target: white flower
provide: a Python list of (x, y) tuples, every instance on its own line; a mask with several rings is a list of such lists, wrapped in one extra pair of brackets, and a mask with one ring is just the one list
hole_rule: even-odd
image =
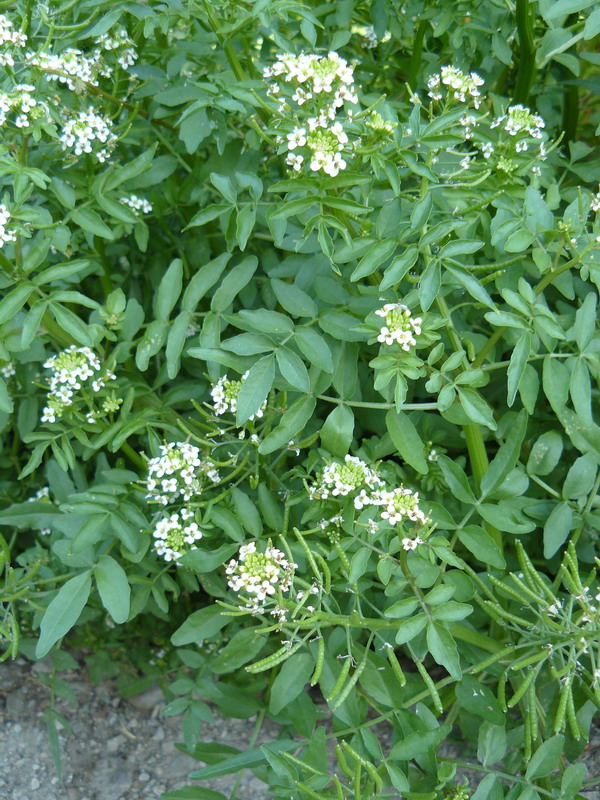
[(47, 395), (47, 406), (43, 412), (41, 422), (55, 422), (56, 418), (62, 416), (63, 410), (73, 404), (76, 393), (84, 387), (88, 391), (97, 392), (106, 385), (107, 381), (117, 379), (111, 370), (102, 370), (102, 365), (97, 355), (88, 347), (78, 347), (73, 345), (62, 352), (47, 359), (42, 366), (53, 371), (49, 379), (49, 391)]
[[(108, 158), (109, 152), (116, 144), (116, 138), (111, 130), (112, 124), (110, 119), (101, 117), (95, 113), (91, 107), (85, 112), (80, 112), (77, 117), (67, 120), (64, 125), (62, 133), (59, 139), (63, 150), (73, 149), (74, 155), (78, 156), (84, 153), (93, 153), (98, 161), (102, 163)], [(98, 142), (107, 146), (94, 150)]]
[(406, 537), (402, 539), (402, 545), (404, 550), (409, 551), (414, 550), (420, 545), (424, 543), (424, 542), (420, 537), (416, 537), (413, 539)]
[(593, 196), (590, 205), (591, 210), (597, 213), (600, 212), (600, 192), (599, 192)]
[(228, 578), (228, 585), (236, 592), (245, 592), (256, 597), (257, 601), (263, 601), (276, 593), (277, 589), (283, 592), (289, 591), (297, 564), (287, 560), (283, 552), (271, 546), (270, 541), (263, 554), (256, 551), (256, 544), (253, 542), (240, 548), (238, 560), (232, 559), (227, 566), (225, 571)]
[(6, 205), (0, 203), (0, 248), (7, 242), (12, 242), (16, 241), (16, 232), (13, 230), (7, 230), (7, 225), (10, 219), (10, 214)]
[(380, 309), (376, 310), (375, 314), (385, 319), (385, 324), (381, 328), (376, 340), (387, 345), (399, 344), (404, 351), (408, 352), (411, 348), (417, 346), (415, 337), (421, 334), (422, 319), (418, 317), (412, 317), (412, 313), (405, 305), (398, 303), (390, 303), (385, 305)]
[(152, 212), (153, 208), (149, 201), (144, 198), (140, 198), (133, 194), (129, 196), (124, 196), (120, 198), (120, 202), (130, 207), (138, 216), (140, 212), (143, 214), (148, 214)]
[(286, 164), (291, 167), (295, 171), (300, 171), (304, 162), (304, 157), (298, 154), (290, 153), (286, 159)]
[(173, 513), (168, 517), (164, 517), (157, 522), (152, 534), (155, 540), (154, 546), (157, 554), (163, 557), (166, 562), (175, 561), (187, 552), (197, 549), (195, 543), (203, 537), (196, 522), (188, 522), (194, 516), (193, 512), (183, 507), (179, 513)]
[(187, 501), (200, 494), (207, 482), (217, 483), (220, 479), (219, 473), (212, 462), (203, 458), (198, 447), (184, 442), (171, 443), (160, 446), (160, 456), (150, 459), (148, 463), (148, 475), (146, 483), (148, 491), (146, 496), (150, 501), (165, 505), (180, 499)]
[[(326, 466), (309, 489), (309, 497), (325, 500), (331, 497), (344, 497), (356, 492), (360, 492), (353, 502), (361, 502), (366, 495), (364, 489), (374, 489), (382, 484), (379, 475), (358, 458), (350, 455), (346, 455), (343, 464), (333, 463)], [(356, 507), (362, 508), (362, 504)]]
[[(214, 414), (221, 415), (227, 412), (235, 413), (237, 410), (237, 402), (239, 393), (249, 373), (248, 371), (241, 376), (240, 381), (231, 380), (225, 375), (221, 377), (211, 390), (211, 395), (213, 402)], [(264, 401), (260, 408), (252, 415), (249, 417), (249, 421), (263, 417), (268, 402)], [(288, 158), (294, 157), (290, 155)]]
[(287, 134), (288, 145), (288, 150), (292, 151), (299, 147), (303, 147), (306, 143), (306, 132), (305, 128), (301, 128), (295, 127), (292, 133)]

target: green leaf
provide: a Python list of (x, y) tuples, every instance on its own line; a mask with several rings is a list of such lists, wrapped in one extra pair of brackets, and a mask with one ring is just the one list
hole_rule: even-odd
[(471, 490), (467, 477), (461, 467), (454, 461), (445, 456), (441, 455), (438, 458), (438, 463), (442, 471), (445, 480), (453, 495), (462, 502), (469, 504), (475, 504), (476, 500)]
[(181, 259), (174, 259), (169, 266), (162, 278), (155, 296), (154, 303), (154, 312), (157, 320), (167, 320), (181, 293), (183, 276), (183, 263)]
[(565, 499), (574, 498), (584, 498), (591, 492), (596, 479), (597, 467), (597, 462), (592, 454), (588, 453), (576, 459), (576, 460), (570, 468), (562, 487), (562, 494)]
[(457, 531), (458, 538), (465, 547), (481, 562), (497, 569), (504, 569), (506, 565), (504, 557), (499, 547), (491, 535), (479, 526), (473, 525), (469, 525)]
[(164, 793), (161, 800), (227, 800), (226, 795), (214, 790), (197, 786), (190, 786), (180, 789)]
[(529, 781), (548, 776), (555, 770), (563, 754), (565, 738), (563, 735), (558, 734), (543, 742), (533, 755), (527, 767), (525, 778)]
[(495, 310), (495, 306), (488, 293), (481, 284), (479, 280), (466, 270), (457, 266), (452, 266), (445, 264), (444, 269), (453, 276), (475, 300), (492, 309)]
[(534, 475), (546, 475), (552, 472), (559, 462), (563, 447), (562, 436), (558, 431), (552, 430), (544, 433), (537, 439), (532, 448), (527, 464), (527, 473)]
[(109, 176), (104, 187), (106, 191), (110, 191), (143, 173), (151, 164), (158, 145), (157, 142), (142, 154), (134, 159), (124, 166), (117, 169)]
[[(255, 747), (245, 752), (231, 756), (221, 761), (217, 764), (202, 768), (191, 773), (188, 777), (193, 780), (206, 780), (237, 772), (244, 769), (252, 769), (267, 762), (261, 747)], [(281, 739), (269, 744), (271, 749), (277, 752), (295, 750), (298, 746), (298, 742), (288, 739)]]
[(357, 281), (371, 274), (389, 258), (394, 254), (397, 244), (395, 239), (388, 239), (374, 243), (362, 258), (350, 277), (351, 281)]
[(481, 494), (482, 498), (493, 493), (502, 483), (509, 473), (515, 466), (519, 458), (521, 446), (526, 432), (528, 419), (527, 413), (523, 410), (516, 415), (512, 425), (508, 428), (505, 441), (496, 454), (481, 480)]
[(581, 788), (587, 772), (587, 768), (585, 764), (573, 764), (568, 766), (563, 774), (561, 784), (561, 798), (573, 798)]
[(504, 723), (496, 724), (486, 721), (479, 728), (477, 757), (484, 767), (498, 762), (505, 756), (507, 748), (507, 738)]
[(564, 409), (568, 399), (569, 383), (569, 373), (565, 365), (559, 360), (547, 355), (544, 359), (542, 377), (542, 386), (553, 410), (558, 414)]
[(438, 257), (441, 261), (446, 258), (452, 258), (458, 255), (470, 254), (476, 252), (484, 246), (484, 241), (465, 239), (456, 239), (449, 242), (442, 247), (438, 253)]
[(437, 747), (450, 733), (452, 726), (448, 724), (430, 730), (417, 732), (409, 734), (393, 746), (389, 755), (389, 760), (408, 761), (424, 755), (430, 750)]
[(396, 643), (400, 644), (404, 644), (414, 638), (424, 629), (427, 622), (427, 615), (423, 612), (400, 623), (399, 628), (396, 634), (395, 639)]
[(295, 329), (294, 340), (300, 350), (309, 361), (323, 371), (331, 374), (334, 370), (333, 360), (330, 348), (324, 338), (312, 328), (305, 328), (299, 327)]
[(494, 694), (488, 687), (475, 677), (465, 674), (455, 688), (456, 697), (461, 707), (492, 724), (501, 727), (504, 723), (505, 717)]
[[(221, 276), (231, 257), (231, 253), (226, 252), (202, 266), (192, 277), (188, 283), (184, 292), (181, 306), (183, 311), (193, 313), (200, 301), (206, 294), (217, 282)], [(247, 259), (241, 264), (244, 264), (249, 260)], [(239, 273), (236, 273), (236, 277), (240, 277)]]
[(261, 536), (263, 531), (262, 521), (256, 507), (245, 492), (234, 486), (231, 492), (232, 498), (237, 516), (244, 527), (253, 537), (257, 538)]
[(213, 185), (229, 204), (235, 204), (237, 199), (237, 193), (234, 188), (231, 180), (229, 177), (212, 172), (210, 175), (210, 180)]
[(313, 657), (307, 653), (296, 653), (286, 660), (272, 685), (270, 694), (269, 709), (271, 713), (277, 714), (296, 698), (304, 688), (312, 673), (314, 666)]
[(386, 617), (394, 619), (402, 619), (410, 616), (418, 606), (419, 604), (417, 599), (413, 597), (409, 597), (402, 600), (398, 601), (385, 609), (384, 613)]
[(114, 236), (110, 228), (105, 224), (100, 216), (96, 212), (89, 208), (84, 207), (71, 211), (71, 219), (80, 227), (84, 230), (105, 239), (112, 240)]
[(184, 232), (191, 228), (201, 226), (214, 219), (220, 216), (232, 207), (228, 204), (220, 203), (218, 204), (211, 204), (197, 212), (192, 218), (188, 224), (183, 230)]
[(295, 317), (307, 317), (314, 318), (317, 314), (317, 306), (313, 299), (303, 290), (296, 285), (287, 283), (278, 279), (271, 280), (271, 286), (280, 305), (289, 313)]
[(128, 619), (130, 607), (130, 586), (125, 572), (115, 559), (108, 555), (101, 555), (94, 570), (98, 590), (103, 604), (115, 622), (119, 624), (124, 623)]
[(275, 429), (268, 434), (259, 446), (259, 453), (266, 455), (288, 445), (296, 436), (302, 432), (307, 423), (312, 417), (316, 403), (316, 399), (312, 396), (306, 395), (301, 397), (294, 403), (287, 410), (283, 415), (279, 424)]
[(461, 404), (469, 419), (476, 423), (483, 425), (494, 431), (497, 427), (493, 416), (492, 409), (476, 390), (469, 388), (456, 387), (457, 389)]
[(544, 546), (544, 558), (550, 558), (557, 552), (567, 539), (573, 524), (573, 513), (571, 508), (567, 502), (560, 502), (555, 505), (544, 526), (543, 536)]
[(239, 392), (236, 416), (236, 425), (240, 426), (258, 411), (270, 392), (275, 376), (275, 365), (273, 355), (268, 355), (259, 359), (251, 368)]
[(61, 328), (78, 342), (84, 345), (93, 346), (94, 343), (90, 335), (89, 328), (79, 317), (66, 307), (57, 303), (50, 302), (49, 307), (56, 321)]
[(342, 458), (348, 453), (352, 441), (355, 421), (353, 411), (347, 406), (338, 404), (328, 416), (321, 429), (320, 436), (322, 445), (330, 454)]
[(256, 204), (250, 204), (242, 207), (237, 215), (236, 222), (236, 234), (239, 250), (244, 251), (255, 224), (256, 220)]
[(427, 627), (427, 644), (429, 651), (437, 663), (445, 667), (452, 677), (459, 680), (462, 674), (460, 666), (460, 661), (456, 644), (452, 636), (448, 631), (446, 627), (436, 622), (431, 622)]
[(386, 415), (386, 426), (393, 443), (403, 460), (420, 473), (425, 474), (429, 471), (423, 443), (413, 423), (405, 413), (393, 410), (389, 410)]
[(230, 617), (222, 615), (220, 607), (216, 605), (212, 605), (201, 609), (192, 613), (179, 628), (175, 631), (171, 637), (171, 641), (174, 646), (178, 647), (183, 645), (195, 643), (200, 644), (205, 640), (213, 636), (217, 633), (231, 621)]
[(56, 595), (50, 603), (43, 616), (40, 627), (40, 637), (36, 646), (36, 658), (42, 658), (50, 651), (54, 644), (68, 632), (76, 623), (88, 599), (91, 587), (91, 571), (87, 570), (73, 577), (63, 584)]
[(484, 520), (500, 530), (512, 533), (527, 533), (531, 531), (536, 527), (534, 522), (529, 519), (512, 507), (504, 503), (497, 504), (499, 505), (484, 504), (478, 505), (478, 510)]
[(12, 319), (21, 309), (27, 301), (35, 287), (31, 284), (27, 283), (23, 283), (12, 290), (0, 301), (0, 324)]
[(511, 355), (507, 373), (507, 403), (510, 408), (513, 404), (526, 368), (531, 351), (531, 335), (527, 332), (520, 337)]
[(231, 638), (216, 658), (211, 661), (211, 672), (219, 675), (232, 673), (255, 658), (267, 643), (267, 637), (259, 635), (255, 629), (247, 628), (237, 631)]
[(181, 557), (177, 563), (188, 567), (198, 574), (203, 574), (211, 572), (220, 567), (237, 551), (237, 544), (225, 544), (215, 550), (209, 551), (199, 548), (192, 550)]
[(403, 254), (393, 259), (392, 263), (386, 269), (382, 280), (379, 287), (380, 292), (400, 282), (405, 275), (414, 265), (418, 258), (419, 251), (417, 245), (411, 244), (406, 249)]
[(211, 310), (220, 313), (224, 313), (239, 293), (250, 281), (253, 277), (258, 265), (258, 259), (254, 256), (250, 256), (245, 259), (228, 272), (221, 285), (216, 291), (211, 302)]
[(287, 348), (283, 347), (276, 350), (276, 358), (282, 377), (287, 381), (295, 388), (303, 392), (308, 392), (310, 389), (310, 382), (308, 372), (303, 362), (297, 354)]
[(557, 0), (545, 7), (542, 13), (545, 20), (549, 21), (577, 12), (584, 10), (594, 4), (594, 0)]

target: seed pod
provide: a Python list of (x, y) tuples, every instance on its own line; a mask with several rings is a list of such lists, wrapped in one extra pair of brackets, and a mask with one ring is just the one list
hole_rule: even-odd
[(503, 609), (498, 605), (494, 605), (488, 601), (483, 601), (485, 606), (489, 608), (496, 614), (503, 619), (524, 627), (530, 629), (534, 627), (534, 624), (523, 618), (508, 612)]
[(361, 774), (361, 764), (357, 763), (355, 768), (354, 775), (353, 790), (354, 788), (354, 800), (362, 800), (362, 796), (360, 784)]
[(486, 669), (490, 666), (513, 652), (516, 648), (513, 646), (509, 646), (488, 657), (475, 665), (470, 670), (471, 674), (476, 674)]
[(375, 782), (378, 793), (379, 792), (383, 791), (383, 783), (373, 764), (363, 757), (349, 745), (346, 741), (342, 741), (342, 747), (358, 762), (367, 770)]
[(346, 776), (352, 778), (354, 773), (353, 772), (348, 765), (346, 760), (345, 755), (340, 745), (336, 745), (335, 748), (337, 758), (340, 769)]
[(556, 735), (563, 730), (565, 723), (566, 710), (568, 701), (568, 697), (570, 686), (570, 678), (567, 678), (562, 686), (553, 726), (553, 731)]
[(389, 663), (401, 687), (404, 687), (406, 684), (406, 678), (398, 660), (395, 654), (393, 647), (386, 647), (386, 652)]
[(335, 711), (346, 700), (350, 692), (356, 684), (362, 672), (366, 666), (368, 658), (369, 648), (367, 645), (364, 657), (358, 665), (342, 690), (335, 700), (330, 706), (331, 711)]
[(420, 660), (416, 660), (416, 665), (421, 676), (426, 685), (432, 699), (433, 705), (439, 715), (443, 714), (443, 705), (435, 684)]
[(527, 763), (531, 759), (532, 751), (531, 721), (530, 714), (526, 713), (524, 717), (524, 742), (523, 753), (524, 759)]
[(340, 692), (348, 676), (351, 664), (351, 656), (349, 653), (345, 660), (339, 675), (329, 695), (325, 698), (328, 703), (332, 701)]
[(521, 592), (527, 596), (531, 600), (542, 606), (545, 605), (545, 599), (525, 585), (521, 579), (513, 573), (510, 573), (510, 576)]
[(327, 563), (323, 556), (319, 553), (313, 553), (318, 562), (320, 566), (325, 579), (324, 586), (324, 590), (327, 595), (330, 592), (331, 584), (331, 572)]
[(324, 584), (323, 577), (316, 564), (313, 554), (306, 543), (303, 537), (297, 528), (294, 528), (293, 531), (305, 554), (312, 571), (320, 585)]
[(521, 604), (526, 606), (530, 605), (529, 599), (527, 595), (518, 591), (512, 587), (507, 585), (490, 574), (489, 581), (502, 592), (508, 595)]
[(513, 670), (520, 670), (538, 662), (543, 659), (548, 658), (548, 651), (543, 650), (530, 656), (511, 664), (510, 669)]
[(581, 737), (579, 725), (576, 716), (574, 705), (572, 686), (569, 684), (569, 690), (567, 694), (567, 702), (566, 713), (567, 719), (573, 738), (578, 741)]
[(513, 708), (520, 700), (528, 689), (530, 685), (533, 681), (537, 674), (537, 671), (532, 669), (519, 686), (507, 704), (508, 708)]
[(250, 673), (255, 674), (278, 665), (284, 661), (292, 655), (302, 646), (303, 642), (301, 641), (293, 645), (292, 647), (284, 646), (271, 655), (246, 667), (246, 671)]
[(294, 781), (295, 786), (303, 792), (310, 798), (313, 800), (329, 800), (326, 796), (318, 793), (301, 782), (299, 781)]
[(310, 679), (310, 686), (315, 686), (318, 682), (322, 672), (324, 662), (325, 652), (324, 637), (321, 635), (318, 641), (318, 648), (314, 671)]
[(535, 682), (532, 681), (529, 687), (527, 695), (528, 706), (528, 710), (530, 717), (530, 729), (532, 742), (536, 741), (538, 737), (538, 724), (537, 701), (537, 696)]
[(343, 568), (347, 575), (350, 573), (350, 563), (339, 541), (335, 541), (334, 545), (339, 558), (342, 563)]
[(506, 694), (506, 684), (507, 678), (506, 673), (502, 673), (499, 679), (497, 690), (497, 698), (499, 705), (503, 712), (507, 713)]
[(345, 800), (345, 796), (344, 795), (342, 786), (337, 775), (332, 775), (333, 778), (337, 794), (337, 796), (338, 800)]

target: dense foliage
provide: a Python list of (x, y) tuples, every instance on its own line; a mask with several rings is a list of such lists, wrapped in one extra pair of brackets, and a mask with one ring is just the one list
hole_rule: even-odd
[[(1, 3), (0, 204), (0, 419), (3, 455), (0, 471), (0, 643), (3, 656), (51, 657), (58, 672), (72, 662), (59, 645), (69, 631), (88, 652), (92, 675), (117, 677), (124, 692), (161, 679), (170, 700), (165, 713), (183, 716), (182, 748), (206, 764), (190, 776), (195, 781), (251, 768), (280, 800), (391, 798), (525, 800), (575, 798), (592, 782), (580, 760), (600, 698), (600, 584), (596, 579), (600, 429), (592, 417), (600, 371), (597, 295), (600, 284), (600, 161), (593, 144), (599, 123), (600, 10), (584, 0), (445, 2), (426, 0), (143, 2), (25, 0)], [(222, 715), (257, 718), (253, 746), (266, 716), (281, 725), (281, 738), (245, 752), (202, 741), (202, 727), (213, 707)], [(222, 799), (199, 782), (166, 798)], [(476, 790), (456, 774), (465, 765), (484, 777)], [(52, 692), (65, 690), (58, 674), (46, 679)], [(46, 711), (54, 745), (57, 712)]]

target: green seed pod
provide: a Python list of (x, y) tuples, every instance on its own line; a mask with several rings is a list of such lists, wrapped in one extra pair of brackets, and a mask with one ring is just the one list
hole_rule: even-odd
[(354, 775), (353, 787), (354, 791), (354, 796), (355, 800), (362, 800), (362, 795), (360, 783), (361, 778), (361, 774), (362, 768), (360, 763), (357, 763), (355, 768)]
[(356, 668), (344, 687), (341, 692), (330, 706), (331, 711), (335, 711), (346, 700), (350, 692), (356, 684), (362, 672), (366, 666), (368, 658), (369, 647), (367, 647), (363, 658)]
[(313, 800), (328, 800), (327, 797), (314, 791), (303, 783), (299, 781), (294, 781), (295, 786), (303, 792), (310, 798)]
[(538, 724), (537, 701), (537, 696), (535, 682), (532, 681), (529, 687), (527, 695), (528, 707), (528, 712), (530, 716), (530, 729), (532, 742), (536, 741), (538, 737)]
[(510, 669), (513, 670), (520, 670), (532, 665), (548, 657), (549, 653), (545, 650), (544, 650), (511, 664)]
[(473, 666), (470, 670), (470, 674), (476, 674), (487, 669), (491, 665), (511, 654), (516, 648), (513, 646), (509, 646), (490, 656)]
[(571, 734), (576, 741), (580, 741), (581, 734), (575, 711), (572, 687), (570, 684), (567, 697), (566, 715)]
[(350, 574), (350, 563), (347, 557), (345, 552), (337, 540), (334, 544), (336, 551), (341, 562), (342, 562), (343, 568), (346, 574)]
[(330, 592), (331, 584), (331, 572), (327, 563), (323, 556), (319, 553), (313, 553), (314, 556), (318, 562), (320, 566), (325, 579), (324, 586), (324, 590), (327, 595)]
[(527, 595), (518, 591), (512, 587), (507, 585), (493, 576), (494, 575), (490, 575), (488, 580), (502, 592), (508, 595), (521, 604), (526, 606), (530, 605), (529, 599)]
[(389, 646), (390, 647), (386, 647), (386, 654), (390, 665), (401, 687), (404, 687), (406, 684), (406, 678), (395, 653), (393, 647)]
[(308, 562), (315, 577), (320, 585), (324, 585), (323, 577), (316, 564), (313, 554), (306, 543), (303, 537), (297, 528), (294, 528), (293, 531), (305, 554)]
[(522, 593), (524, 594), (531, 600), (542, 606), (546, 605), (545, 604), (545, 599), (525, 585), (521, 579), (513, 573), (509, 573), (511, 578)]
[(570, 678), (567, 678), (564, 682), (561, 691), (553, 726), (553, 732), (556, 734), (560, 733), (563, 729), (565, 725), (565, 721), (569, 690), (570, 690)]
[(339, 694), (348, 676), (351, 664), (351, 656), (349, 653), (344, 661), (344, 662), (338, 678), (326, 700), (329, 703)]
[(532, 669), (519, 686), (507, 704), (508, 708), (513, 708), (521, 699), (528, 689), (530, 685), (534, 680), (537, 674), (537, 671)]
[(525, 761), (527, 762), (531, 759), (532, 753), (531, 719), (530, 714), (526, 713), (524, 717), (524, 732), (523, 755)]
[(416, 660), (415, 663), (422, 678), (425, 683), (433, 702), (434, 707), (438, 714), (443, 714), (443, 705), (435, 684), (420, 660)]
[(284, 646), (271, 655), (246, 667), (246, 671), (253, 674), (269, 669), (283, 662), (297, 651), (303, 644), (303, 642), (298, 642), (291, 647)]
[(318, 641), (318, 648), (314, 671), (310, 679), (310, 686), (315, 686), (318, 682), (322, 672), (324, 662), (325, 652), (324, 637), (321, 635)]
[(345, 755), (340, 745), (336, 745), (335, 748), (337, 758), (340, 769), (346, 776), (352, 778), (354, 773), (353, 772), (348, 765), (346, 760)]
[(506, 702), (506, 684), (507, 678), (506, 673), (502, 673), (499, 679), (497, 690), (497, 699), (500, 707), (502, 711), (506, 713), (508, 708)]

